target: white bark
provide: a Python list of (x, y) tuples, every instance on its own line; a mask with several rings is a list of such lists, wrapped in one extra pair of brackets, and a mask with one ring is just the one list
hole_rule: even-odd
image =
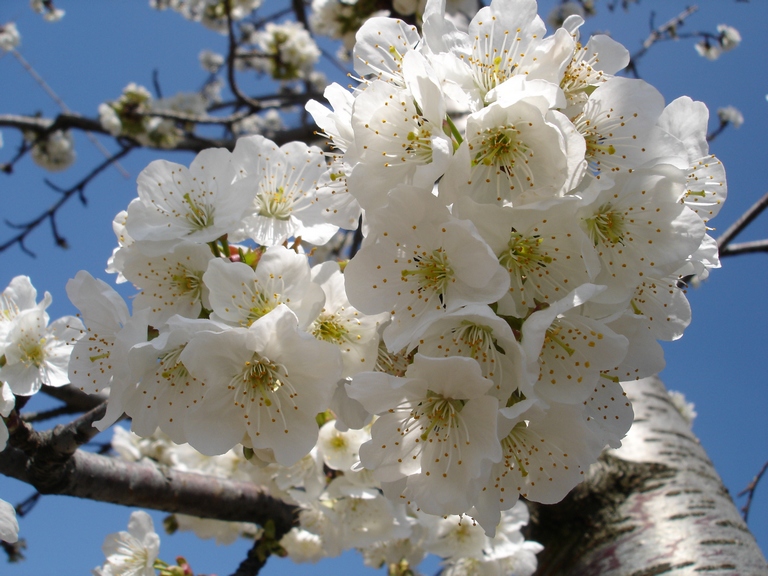
[(539, 556), (540, 567), (536, 575), (601, 576), (635, 576), (705, 574), (753, 576), (768, 574), (768, 565), (754, 538), (743, 521), (708, 457), (684, 419), (672, 404), (662, 382), (657, 378), (649, 378), (624, 386), (635, 409), (635, 421), (621, 449), (607, 452), (590, 472), (590, 478), (561, 503), (552, 507), (536, 506), (530, 537), (544, 543), (546, 548)]

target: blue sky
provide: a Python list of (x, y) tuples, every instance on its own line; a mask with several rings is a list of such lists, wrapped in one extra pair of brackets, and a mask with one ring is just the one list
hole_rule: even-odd
[[(688, 291), (694, 318), (683, 339), (665, 346), (667, 367), (661, 375), (669, 388), (683, 391), (699, 413), (694, 428), (733, 496), (744, 488), (768, 458), (768, 378), (764, 365), (768, 308), (763, 301), (768, 283), (766, 254), (731, 257), (698, 289)], [(58, 0), (68, 13), (60, 23), (47, 24), (22, 2), (0, 2), (0, 23), (15, 21), (22, 35), (21, 53), (74, 111), (94, 117), (99, 103), (116, 98), (130, 81), (151, 87), (153, 70), (157, 70), (164, 95), (196, 90), (206, 78), (196, 58), (202, 48), (225, 52), (225, 38), (171, 12), (159, 13), (149, 9), (147, 0), (92, 2)], [(723, 162), (728, 173), (729, 199), (713, 225), (721, 232), (768, 189), (762, 172), (768, 165), (768, 75), (764, 72), (768, 41), (763, 27), (768, 20), (768, 2), (725, 0), (701, 0), (699, 12), (688, 20), (680, 32), (713, 31), (718, 23), (728, 23), (742, 32), (743, 44), (713, 63), (697, 56), (691, 40), (668, 41), (655, 46), (638, 65), (642, 76), (662, 92), (668, 102), (683, 94), (706, 103), (715, 117), (715, 109), (732, 104), (742, 111), (746, 122), (739, 130), (728, 129), (710, 147)], [(65, 282), (83, 268), (111, 283), (112, 278), (103, 271), (115, 242), (111, 229), (111, 218), (135, 196), (135, 176), (157, 156), (188, 165), (191, 154), (138, 152), (121, 163), (131, 176), (125, 179), (114, 169), (108, 170), (87, 189), (88, 207), (73, 201), (60, 213), (57, 225), (71, 247), (66, 251), (54, 246), (50, 230), (45, 225), (28, 239), (27, 247), (38, 254), (34, 260), (14, 247), (0, 255), (0, 290), (17, 274), (28, 274), (39, 291), (53, 294), (52, 317), (75, 312), (64, 292)], [(125, 529), (130, 509), (60, 497), (44, 497), (31, 514), (21, 520), (21, 535), (28, 541), (27, 562), (16, 566), (2, 564), (1, 573), (10, 575), (83, 574), (104, 560), (99, 547), (107, 533)], [(22, 223), (53, 203), (57, 197), (43, 182), (44, 176), (63, 188), (73, 184), (101, 159), (81, 133), (75, 137), (79, 159), (69, 171), (44, 175), (28, 158), (17, 165), (12, 176), (0, 174), (1, 219)], [(601, 15), (588, 21), (582, 31), (608, 31), (634, 53), (649, 33), (650, 10), (656, 10), (657, 25), (685, 9), (685, 0), (647, 0), (625, 13), (605, 10), (605, 2), (596, 2)], [(0, 113), (55, 115), (57, 107), (10, 54), (0, 59)], [(171, 561), (178, 553), (188, 557), (197, 571), (222, 575), (232, 572), (248, 550), (246, 541), (225, 548), (182, 535), (164, 536), (160, 556)], [(352, 553), (316, 566), (296, 566), (285, 560), (271, 560), (263, 574), (365, 573), (357, 556)], [(768, 478), (754, 499), (749, 523), (762, 549), (768, 551)], [(0, 476), (0, 498), (16, 503), (30, 494), (31, 488)], [(768, 218), (758, 219), (738, 240), (768, 239)], [(5, 147), (0, 150), (0, 163), (9, 160), (18, 142), (15, 132), (4, 128)], [(0, 244), (13, 233), (0, 223)], [(545, 15), (554, 2), (541, 2), (539, 11)], [(427, 573), (436, 572), (434, 561)], [(158, 524), (163, 514), (153, 514)]]

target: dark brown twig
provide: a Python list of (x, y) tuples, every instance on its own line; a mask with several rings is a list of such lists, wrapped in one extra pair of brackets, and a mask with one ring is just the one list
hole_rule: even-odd
[(40, 391), (45, 394), (62, 402), (74, 408), (79, 412), (86, 412), (96, 407), (107, 399), (107, 394), (88, 394), (82, 391), (77, 387), (71, 384), (59, 387), (55, 387), (44, 385)]
[(652, 30), (640, 49), (631, 55), (629, 64), (626, 68), (627, 72), (638, 78), (637, 63), (653, 45), (660, 41), (678, 38), (677, 29), (684, 24), (686, 19), (698, 10), (698, 6), (692, 5), (687, 8), (675, 17), (669, 20), (660, 26), (655, 28), (652, 25)]
[(235, 63), (237, 51), (237, 41), (235, 36), (233, 20), (231, 14), (231, 0), (225, 0), (228, 35), (229, 42), (227, 60), (227, 76), (229, 87), (232, 92), (240, 102), (250, 107), (253, 111), (257, 111), (261, 109), (261, 102), (252, 99), (241, 91), (237, 82), (235, 74)]
[(6, 221), (8, 225), (22, 231), (0, 245), (0, 253), (14, 245), (18, 244), (22, 251), (34, 257), (36, 255), (26, 247), (25, 242), (27, 236), (45, 221), (49, 221), (56, 244), (66, 248), (66, 240), (58, 232), (55, 219), (58, 211), (69, 199), (76, 195), (84, 202), (84, 190), (91, 181), (114, 162), (127, 155), (134, 147), (125, 145), (120, 151), (105, 160), (101, 163), (75, 185), (67, 190), (57, 189), (61, 193), (61, 197), (38, 217), (33, 220), (20, 224), (16, 224)]
[(745, 504), (741, 509), (742, 515), (745, 522), (747, 522), (750, 509), (755, 491), (761, 479), (768, 469), (768, 461), (766, 461), (757, 475), (752, 480), (745, 489), (738, 493), (738, 498), (747, 494), (747, 500)]
[(717, 239), (717, 242), (721, 255), (729, 251), (729, 245), (736, 236), (743, 230), (768, 207), (768, 193), (767, 193), (755, 203)]
[(730, 244), (720, 252), (720, 257), (762, 252), (768, 252), (768, 240), (758, 240), (760, 241), (755, 241), (739, 243), (734, 243)]

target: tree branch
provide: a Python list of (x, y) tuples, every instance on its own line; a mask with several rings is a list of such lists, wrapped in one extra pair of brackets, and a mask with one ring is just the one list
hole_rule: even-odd
[(745, 522), (747, 522), (749, 513), (754, 495), (757, 487), (764, 474), (768, 471), (768, 461), (766, 461), (761, 469), (745, 489), (738, 493), (737, 497), (741, 497), (747, 494), (747, 501), (741, 510)]
[(688, 7), (682, 12), (675, 17), (669, 20), (660, 26), (655, 28), (652, 26), (652, 31), (643, 43), (642, 47), (630, 56), (630, 61), (626, 68), (627, 72), (631, 72), (635, 77), (639, 77), (636, 64), (654, 44), (662, 40), (676, 38), (678, 37), (677, 30), (679, 26), (683, 25), (686, 19), (698, 10), (698, 5), (693, 5)]
[(730, 256), (751, 253), (764, 252), (768, 252), (768, 240), (761, 240), (757, 241), (753, 241), (740, 243), (734, 243), (730, 244), (720, 252), (720, 257)]
[(134, 148), (125, 145), (120, 151), (108, 158), (100, 164), (74, 186), (66, 190), (60, 190), (61, 198), (35, 219), (22, 224), (13, 224), (7, 221), (5, 222), (13, 227), (22, 230), (18, 234), (0, 245), (0, 253), (17, 243), (22, 250), (34, 257), (34, 253), (27, 249), (24, 243), (27, 236), (47, 219), (51, 224), (56, 243), (60, 246), (66, 247), (66, 240), (58, 234), (55, 225), (55, 217), (58, 211), (73, 195), (78, 194), (83, 201), (85, 188), (91, 181), (114, 162), (127, 155)]
[(256, 523), (263, 526), (268, 520), (273, 520), (277, 528), (286, 532), (295, 524), (295, 507), (270, 496), (265, 488), (251, 484), (175, 470), (146, 461), (132, 463), (79, 450), (64, 462), (52, 463), (39, 453), (31, 458), (20, 449), (9, 447), (0, 454), (0, 473), (30, 484), (43, 494), (59, 494), (135, 507), (139, 507), (227, 521)]
[(733, 239), (764, 211), (768, 206), (768, 192), (756, 202), (735, 222), (717, 239), (717, 243), (721, 256), (729, 249), (729, 245)]
[(41, 390), (45, 394), (60, 401), (77, 410), (83, 412), (90, 410), (96, 407), (106, 400), (108, 396), (105, 394), (88, 394), (82, 391), (77, 386), (70, 384), (58, 387), (44, 385)]

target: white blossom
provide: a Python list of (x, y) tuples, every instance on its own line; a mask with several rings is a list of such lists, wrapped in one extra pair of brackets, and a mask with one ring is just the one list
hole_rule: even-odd
[(74, 150), (74, 139), (70, 131), (58, 130), (44, 137), (32, 136), (30, 139), (33, 145), (31, 153), (33, 161), (39, 166), (50, 171), (62, 171), (69, 167), (76, 159), (76, 154)]
[(6, 24), (0, 25), (0, 48), (4, 51), (9, 51), (13, 50), (20, 45), (21, 37), (14, 22), (7, 22)]
[(673, 390), (669, 390), (669, 396), (674, 406), (691, 428), (694, 421), (698, 414), (695, 409), (695, 404), (688, 401), (682, 392)]
[(14, 507), (6, 501), (0, 499), (0, 540), (10, 543), (14, 543), (18, 541), (18, 537), (19, 527)]
[(273, 450), (276, 462), (289, 466), (307, 454), (316, 443), (318, 432), (315, 415), (327, 409), (335, 384), (341, 374), (341, 362), (337, 348), (298, 330), (298, 318), (284, 305), (280, 305), (271, 312), (251, 324), (250, 328), (233, 328), (222, 333), (199, 332), (188, 343), (179, 358), (193, 377), (206, 384), (205, 396), (188, 418), (186, 430), (188, 443), (205, 454), (216, 454), (224, 452), (246, 438), (253, 448)]
[(231, 160), (231, 153), (224, 149), (208, 149), (199, 153), (189, 168), (162, 160), (153, 161), (138, 177), (138, 197), (129, 204), (126, 226), (127, 233), (137, 242), (142, 242), (142, 251), (149, 255), (159, 255), (183, 241), (206, 243), (217, 239), (237, 226), (252, 198), (251, 191), (243, 183), (243, 179), (237, 180), (236, 168)]
[(321, 207), (312, 200), (318, 180), (326, 169), (325, 156), (319, 148), (299, 142), (292, 142), (279, 147), (273, 142), (259, 135), (238, 139), (233, 155), (234, 164), (243, 176), (240, 184), (249, 190), (251, 199), (249, 211), (242, 220), (242, 235), (266, 246), (274, 246), (282, 243), (291, 237), (298, 236), (311, 243), (321, 245), (328, 241), (338, 229), (324, 220), (321, 214)]
[(13, 321), (5, 341), (5, 363), (0, 370), (0, 379), (6, 381), (15, 395), (30, 395), (36, 393), (43, 384), (56, 387), (69, 383), (67, 370), (74, 343), (82, 334), (83, 326), (79, 319), (69, 316), (63, 317), (48, 325), (48, 314), (41, 309), (33, 308), (20, 312)]
[(199, 54), (198, 58), (201, 66), (204, 70), (212, 74), (216, 74), (225, 62), (224, 56), (216, 52), (208, 50), (202, 50)]
[(160, 538), (154, 530), (154, 524), (148, 513), (141, 511), (136, 511), (131, 514), (128, 525), (128, 530), (108, 535), (105, 540), (102, 549), (106, 557), (106, 563), (102, 565), (100, 573), (104, 576), (156, 576), (154, 564), (159, 552)]
[(481, 376), (480, 367), (474, 359), (461, 357), (431, 358), (417, 354), (403, 378), (368, 372), (355, 376), (349, 388), (349, 395), (358, 400), (369, 412), (380, 415), (371, 428), (372, 439), (361, 446), (360, 452), (361, 462), (383, 483), (389, 483), (384, 493), (401, 494), (405, 500), (431, 515), (459, 514), (467, 510), (478, 486), (476, 481), (482, 472), (484, 462), (496, 462), (500, 457), (500, 447), (496, 432), (497, 399), (486, 394), (493, 382)]
[(728, 107), (719, 108), (717, 112), (719, 120), (724, 123), (726, 122), (732, 124), (734, 128), (738, 128), (744, 123), (744, 118), (741, 112), (733, 106), (726, 106)]
[(371, 226), (375, 232), (375, 241), (366, 244), (350, 262), (345, 270), (347, 293), (351, 303), (365, 313), (391, 312), (394, 321), (384, 330), (384, 340), (390, 351), (399, 351), (411, 341), (419, 330), (431, 321), (470, 303), (493, 303), (506, 293), (509, 285), (508, 275), (489, 248), (469, 222), (452, 218), (445, 207), (427, 190), (402, 186), (389, 193), (389, 206), (371, 215)]

